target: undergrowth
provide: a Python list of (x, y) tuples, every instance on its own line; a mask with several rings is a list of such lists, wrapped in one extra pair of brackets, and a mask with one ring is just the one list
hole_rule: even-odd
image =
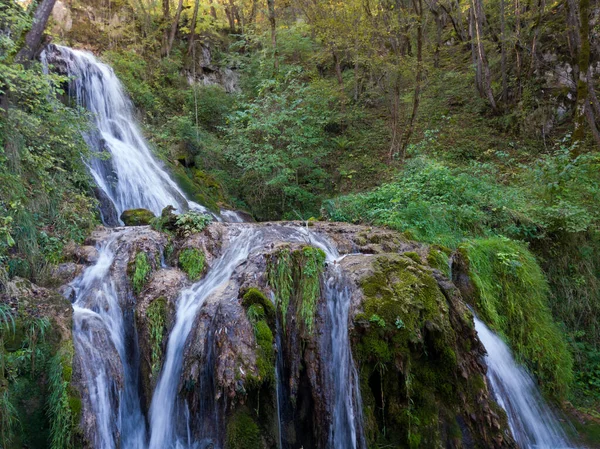
[(303, 329), (309, 334), (313, 331), (316, 308), (321, 292), (320, 278), (323, 271), (326, 257), (324, 252), (318, 248), (307, 246), (300, 250), (290, 251), (289, 247), (280, 250), (271, 256), (268, 267), (268, 279), (276, 294), (276, 303), (282, 318), (282, 323), (285, 331), (288, 318), (287, 316), (291, 306), (293, 306), (292, 312), (298, 315), (301, 321)]

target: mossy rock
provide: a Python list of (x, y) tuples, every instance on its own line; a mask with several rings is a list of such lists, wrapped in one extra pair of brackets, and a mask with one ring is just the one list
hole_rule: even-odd
[(239, 408), (228, 420), (226, 431), (226, 440), (225, 449), (263, 449), (265, 446), (262, 440), (260, 428), (253, 418), (250, 410), (243, 408)]
[(127, 226), (142, 226), (149, 225), (156, 218), (153, 212), (147, 209), (140, 208), (138, 209), (132, 209), (126, 210), (121, 214), (120, 218), (123, 223)]
[[(364, 407), (367, 437), (371, 444), (389, 444), (402, 447), (438, 447), (443, 439), (438, 428), (442, 415), (454, 416), (453, 408), (458, 396), (455, 382), (457, 369), (456, 336), (450, 323), (448, 304), (429, 268), (422, 265), (406, 255), (387, 254), (375, 257), (372, 263), (373, 270), (360, 282), (364, 296), (363, 311), (355, 317), (356, 343), (352, 349), (360, 369), (360, 381)], [(382, 430), (385, 426), (385, 437)]]
[(177, 183), (185, 193), (195, 201), (214, 212), (219, 212), (219, 203), (226, 203), (222, 188), (214, 178), (198, 169), (189, 169), (182, 166), (179, 166), (174, 169), (173, 175)]

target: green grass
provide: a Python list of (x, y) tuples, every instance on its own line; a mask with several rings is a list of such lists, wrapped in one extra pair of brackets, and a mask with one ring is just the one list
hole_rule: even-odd
[(132, 281), (135, 293), (138, 294), (140, 293), (147, 282), (149, 278), (152, 268), (149, 262), (147, 254), (143, 252), (138, 252), (135, 257), (134, 262)]
[(191, 281), (195, 281), (199, 279), (204, 269), (205, 265), (205, 257), (204, 253), (200, 250), (195, 248), (186, 248), (180, 253), (179, 258), (179, 265), (181, 268), (188, 276)]
[(475, 239), (462, 244), (459, 250), (468, 261), (470, 276), (477, 290), (476, 307), (481, 317), (494, 329), (499, 332), (506, 338), (517, 355), (537, 376), (544, 390), (553, 397), (560, 400), (566, 397), (573, 380), (573, 360), (564, 335), (554, 321), (548, 305), (549, 288), (545, 277), (533, 254), (522, 244), (504, 238)]

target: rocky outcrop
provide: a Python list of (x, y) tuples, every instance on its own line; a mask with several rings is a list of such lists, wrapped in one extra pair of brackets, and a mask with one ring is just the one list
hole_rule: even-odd
[[(393, 231), (361, 226), (319, 222), (313, 223), (211, 224), (203, 231), (182, 239), (146, 228), (98, 228), (82, 246), (71, 251), (77, 262), (92, 265), (105, 257), (94, 248), (111, 245), (113, 258), (108, 271), (126, 322), (135, 327), (125, 337), (136, 343), (127, 349), (139, 373), (142, 408), (146, 414), (166, 355), (168, 338), (176, 320), (176, 309), (182, 295), (200, 295), (204, 282), (218, 270), (220, 260), (243, 229), (253, 229), (253, 247), (248, 257), (236, 266), (230, 278), (216, 283), (195, 315), (183, 352), (183, 364), (177, 388), (178, 412), (193, 437), (223, 447), (276, 448), (281, 438), (284, 447), (328, 448), (335, 416), (335, 399), (332, 384), (332, 319), (328, 307), (333, 299), (325, 294), (325, 281), (338, 271), (350, 298), (348, 329), (359, 389), (351, 393), (353, 403), (362, 403), (362, 424), (357, 427), (360, 448), (379, 444), (397, 447), (514, 448), (504, 413), (492, 399), (485, 378), (484, 351), (473, 328), (472, 317), (455, 285), (448, 278), (447, 250), (418, 244)], [(96, 423), (85, 380), (84, 360), (76, 352), (70, 381), (82, 397), (80, 421), (82, 433), (92, 439)], [(115, 347), (97, 347), (101, 351), (117, 391), (124, 388), (125, 371)], [(92, 313), (83, 323), (98, 335), (97, 341), (111, 341)], [(68, 280), (82, 268), (74, 263), (57, 270), (56, 278)], [(71, 328), (62, 320), (61, 331), (68, 339)], [(346, 256), (333, 263), (335, 249)], [(321, 247), (329, 250), (329, 267)]]

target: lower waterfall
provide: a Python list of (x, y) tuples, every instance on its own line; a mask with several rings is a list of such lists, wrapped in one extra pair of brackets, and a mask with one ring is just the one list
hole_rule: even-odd
[[(146, 427), (141, 408), (138, 386), (138, 357), (136, 345), (135, 329), (132, 312), (123, 308), (124, 298), (120, 297), (116, 285), (118, 281), (111, 269), (115, 258), (115, 250), (122, 233), (115, 233), (99, 249), (98, 263), (88, 268), (74, 284), (76, 299), (74, 303), (74, 321), (73, 332), (75, 348), (81, 360), (90, 402), (95, 415), (96, 422), (95, 449), (114, 449), (120, 447), (131, 449), (144, 449), (146, 439)], [(116, 351), (118, 357), (110, 357), (111, 351)]]
[[(165, 359), (151, 400), (148, 417), (144, 416), (139, 381), (140, 372), (133, 299), (126, 274), (128, 261), (118, 249), (128, 244), (121, 238), (135, 232), (136, 228), (116, 229), (98, 246), (98, 260), (72, 283), (75, 292), (74, 311), (74, 336), (76, 351), (80, 360), (89, 406), (93, 412), (95, 433), (93, 444), (95, 449), (186, 449), (221, 448), (223, 430), (218, 427), (221, 420), (211, 415), (221, 413), (217, 405), (207, 407), (200, 418), (210, 424), (204, 426), (199, 439), (190, 432), (191, 418), (187, 403), (178, 396), (186, 343), (196, 316), (209, 296), (224, 286), (238, 267), (245, 262), (253, 251), (266, 248), (279, 241), (310, 244), (325, 250), (329, 265), (324, 274), (323, 295), (332, 331), (330, 336), (329, 389), (333, 392), (331, 408), (330, 448), (366, 448), (362, 441), (360, 397), (356, 370), (352, 358), (348, 333), (348, 325), (351, 290), (337, 262), (339, 256), (335, 247), (320, 236), (309, 233), (305, 228), (286, 226), (258, 227), (250, 225), (233, 225), (232, 236), (225, 244), (224, 251), (212, 264), (205, 277), (180, 293), (177, 301), (175, 323), (169, 335)], [(214, 397), (209, 373), (206, 383), (195, 386)], [(287, 447), (284, 440), (279, 445)], [(281, 410), (288, 408), (281, 404)]]
[(331, 322), (331, 346), (332, 358), (330, 366), (331, 385), (334, 391), (334, 407), (332, 412), (333, 422), (330, 430), (329, 445), (332, 449), (349, 449), (366, 448), (360, 429), (362, 415), (360, 395), (358, 384), (358, 375), (352, 358), (348, 330), (349, 313), (351, 298), (350, 283), (344, 277), (339, 265), (335, 263), (330, 265), (326, 272), (325, 289), (324, 293)]
[(488, 378), (495, 397), (500, 406), (506, 411), (510, 428), (516, 441), (522, 449), (560, 449), (573, 448), (555, 415), (543, 399), (539, 390), (530, 374), (522, 367), (516, 363), (508, 346), (479, 319), (474, 317), (476, 331), (487, 352), (486, 361), (488, 369)]

